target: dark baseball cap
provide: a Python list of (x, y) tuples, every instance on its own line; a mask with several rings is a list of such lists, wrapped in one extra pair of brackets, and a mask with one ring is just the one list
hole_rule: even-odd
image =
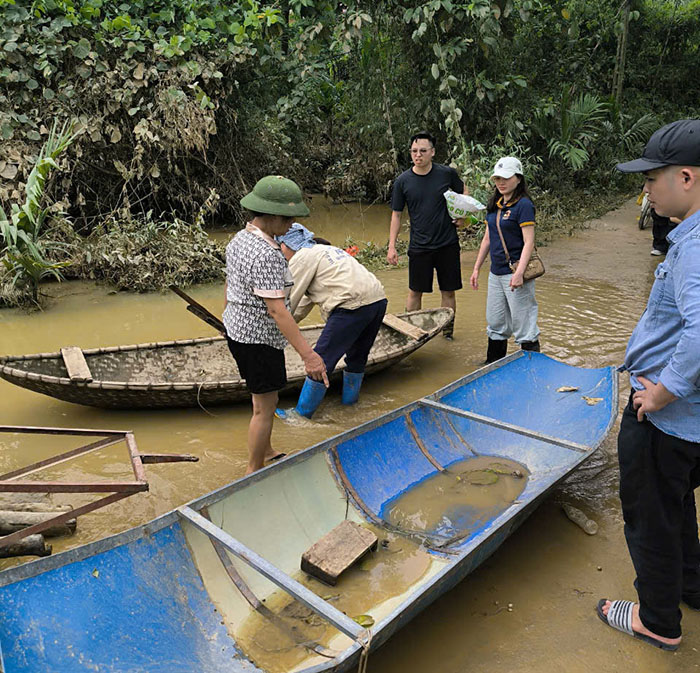
[(649, 140), (642, 154), (642, 158), (616, 165), (617, 170), (626, 173), (636, 173), (649, 171), (671, 165), (681, 165), (700, 166), (700, 120), (680, 120), (664, 126), (653, 134)]

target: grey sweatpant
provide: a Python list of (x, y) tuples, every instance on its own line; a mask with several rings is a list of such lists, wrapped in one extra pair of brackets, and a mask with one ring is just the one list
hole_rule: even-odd
[(540, 332), (537, 324), (538, 312), (538, 306), (535, 297), (535, 280), (527, 281), (520, 287), (512, 291), (509, 285), (512, 274), (496, 275), (489, 272), (486, 314), (488, 338), (496, 340), (507, 340), (512, 334), (515, 338), (515, 342), (519, 344), (538, 340)]

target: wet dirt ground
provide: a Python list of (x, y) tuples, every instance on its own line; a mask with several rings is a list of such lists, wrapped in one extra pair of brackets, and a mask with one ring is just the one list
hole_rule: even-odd
[[(604, 626), (593, 610), (599, 597), (634, 598), (634, 575), (624, 541), (617, 490), (615, 428), (596, 455), (567, 481), (477, 571), (427, 609), (370, 658), (370, 670), (379, 673), (422, 671), (453, 673), (561, 671), (572, 673), (595, 671), (690, 671), (700, 669), (700, 613), (684, 609), (684, 641), (678, 653), (661, 652)], [(137, 525), (242, 476), (246, 465), (246, 431), (250, 410), (247, 404), (219, 408), (130, 412), (93, 409), (55, 400), (0, 381), (0, 420), (1, 424), (132, 429), (142, 452), (193, 452), (200, 462), (146, 466), (151, 492), (136, 495), (79, 519), (77, 535), (53, 540), (55, 552)], [(571, 364), (596, 367), (621, 363), (627, 340), (645, 304), (658, 258), (650, 257), (651, 233), (636, 228), (637, 205), (631, 201), (571, 238), (560, 239), (540, 250), (548, 271), (537, 283), (542, 351)], [(43, 312), (0, 311), (0, 353), (9, 354), (55, 351), (65, 345), (92, 347), (209, 335), (214, 331), (186, 312), (182, 300), (171, 294), (121, 295), (88, 283), (66, 283), (44, 286), (50, 298)], [(356, 408), (340, 406), (338, 390), (331, 390), (313, 423), (274, 426), (273, 445), (283, 451), (299, 450), (429, 393), (478, 367), (485, 357), (486, 268), (479, 292), (466, 288), (459, 293), (454, 342), (439, 337), (395, 367), (368, 379)], [(385, 243), (390, 212), (386, 206), (331, 206), (318, 198), (308, 225), (317, 233), (341, 245), (346, 237)], [(128, 475), (125, 449), (114, 447), (53, 469), (53, 478), (94, 480)], [(7, 471), (69, 448), (75, 444), (0, 435), (0, 469)], [(378, 273), (386, 288), (392, 313), (403, 310), (407, 281), (406, 268)], [(560, 507), (563, 501), (576, 505), (599, 524), (599, 534), (590, 537), (565, 517)], [(223, 285), (192, 287), (191, 295), (219, 314), (223, 301)], [(476, 252), (463, 253), (463, 278), (468, 281)], [(437, 306), (440, 294), (426, 295), (425, 306)], [(621, 377), (620, 401), (626, 400), (629, 384)], [(76, 496), (63, 496), (56, 501), (80, 504)]]

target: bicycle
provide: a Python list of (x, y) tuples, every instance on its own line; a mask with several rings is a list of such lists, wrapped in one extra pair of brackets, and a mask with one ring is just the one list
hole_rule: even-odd
[(647, 194), (643, 193), (638, 200), (641, 206), (641, 211), (638, 220), (638, 224), (640, 231), (652, 225), (652, 215), (651, 213), (652, 209), (648, 199)]

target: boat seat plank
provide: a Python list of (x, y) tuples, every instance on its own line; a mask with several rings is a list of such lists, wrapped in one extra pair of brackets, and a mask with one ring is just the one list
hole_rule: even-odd
[(306, 606), (331, 624), (340, 631), (354, 640), (358, 639), (364, 634), (364, 629), (342, 612), (281, 571), (255, 552), (212, 523), (200, 514), (187, 506), (182, 506), (176, 510), (180, 516), (206, 535), (217, 540), (231, 553)]
[(437, 402), (429, 398), (422, 398), (417, 401), (419, 405), (428, 407), (498, 428), (504, 429), (520, 435), (528, 437), (559, 446), (564, 448), (583, 453), (590, 451), (592, 447), (527, 429), (504, 421), (502, 421)]
[(74, 346), (60, 348), (67, 372), (70, 379), (75, 382), (91, 382), (93, 378), (81, 348)]
[(428, 333), (427, 331), (419, 327), (415, 326), (393, 314), (387, 313), (383, 319), (383, 324), (392, 329), (404, 335), (416, 340), (419, 340), (425, 337)]
[(311, 575), (330, 585), (335, 585), (340, 575), (364, 556), (370, 550), (376, 550), (378, 542), (377, 536), (370, 530), (352, 521), (345, 520), (330, 531), (303, 553), (301, 560), (301, 570)]

